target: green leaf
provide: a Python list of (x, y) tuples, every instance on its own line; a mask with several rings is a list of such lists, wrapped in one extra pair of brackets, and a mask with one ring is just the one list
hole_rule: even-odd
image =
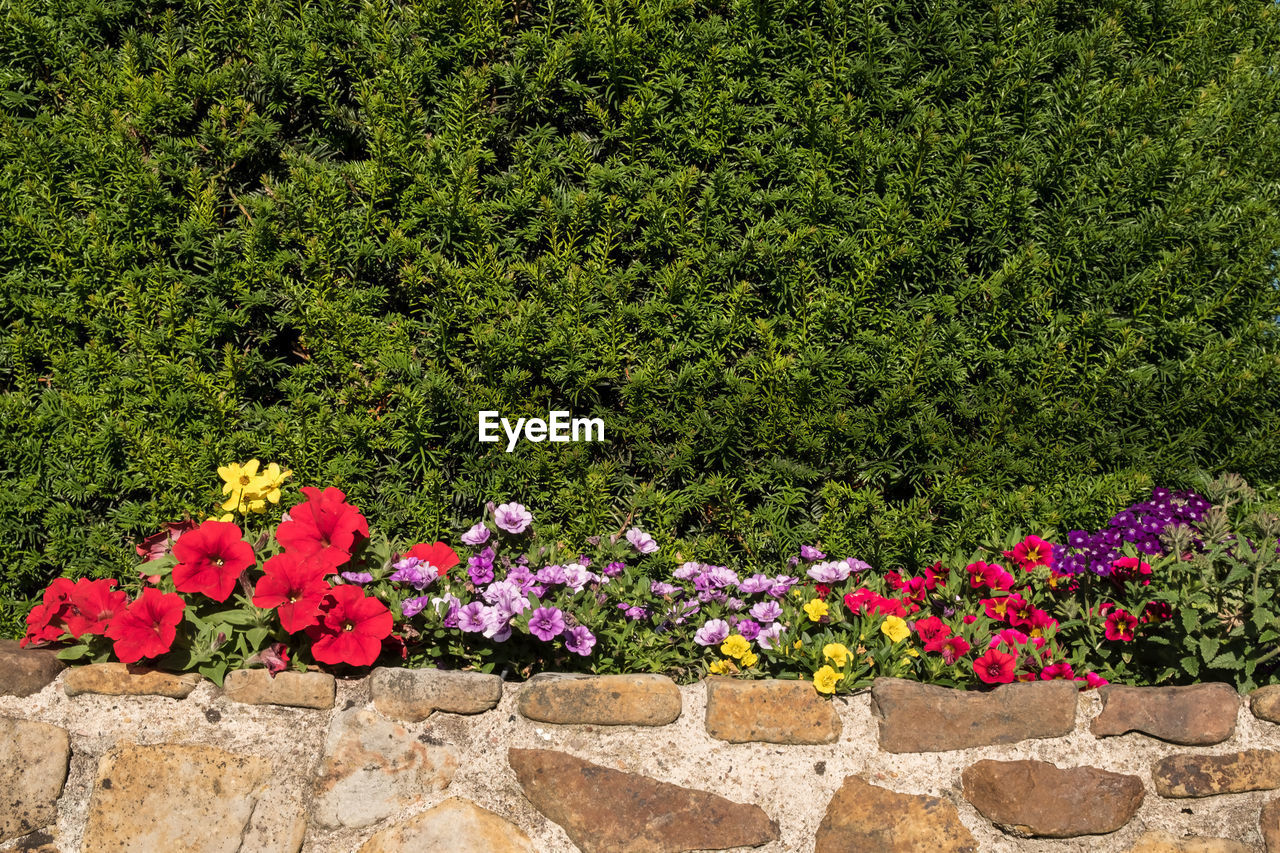
[(1219, 647), (1219, 640), (1209, 637), (1201, 637), (1198, 642), (1199, 652), (1202, 660), (1207, 663), (1214, 658)]
[(88, 644), (78, 644), (59, 650), (56, 654), (57, 659), (67, 661), (71, 661), (78, 660), (87, 656), (90, 650)]
[(1189, 634), (1193, 634), (1199, 626), (1199, 614), (1197, 610), (1188, 606), (1184, 606), (1180, 611), (1180, 619), (1185, 633)]
[(1194, 678), (1198, 676), (1200, 669), (1200, 662), (1196, 657), (1188, 655), (1184, 657), (1179, 661), (1182, 668), (1190, 677)]

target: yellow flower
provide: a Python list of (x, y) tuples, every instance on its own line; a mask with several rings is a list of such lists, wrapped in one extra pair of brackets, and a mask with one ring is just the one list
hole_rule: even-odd
[(813, 622), (819, 622), (823, 616), (827, 616), (829, 611), (828, 605), (820, 599), (815, 598), (809, 601), (803, 608), (806, 613)]
[(798, 639), (794, 643), (794, 649), (799, 651), (802, 647), (802, 641)]
[[(256, 498), (253, 492), (253, 485), (258, 476), (259, 460), (253, 459), (243, 465), (236, 463), (219, 467), (218, 472), (224, 481), (223, 493), (230, 495), (222, 505), (222, 509), (229, 512), (237, 512), (262, 511), (261, 508), (253, 511), (252, 506)], [(264, 507), (260, 499), (256, 501), (260, 507)]]
[(742, 658), (746, 654), (750, 652), (750, 644), (741, 634), (735, 634), (728, 637), (720, 646), (720, 651), (728, 657), (736, 659)]
[(823, 652), (824, 658), (831, 660), (836, 666), (841, 668), (845, 667), (850, 658), (850, 653), (847, 647), (841, 644), (835, 643), (824, 645)]
[(709, 665), (709, 670), (712, 674), (721, 675), (729, 675), (736, 671), (736, 667), (732, 661), (726, 659), (717, 661)]
[(256, 497), (263, 499), (273, 504), (278, 504), (281, 497), (281, 487), (285, 479), (291, 476), (291, 471), (282, 471), (277, 463), (271, 463), (265, 472), (252, 482), (249, 489)]
[(837, 673), (830, 666), (824, 665), (814, 675), (814, 683), (816, 688), (820, 693), (829, 694), (834, 693), (836, 684), (839, 680)]
[(910, 630), (905, 622), (902, 618), (895, 616), (888, 616), (885, 620), (881, 627), (881, 632), (887, 636), (895, 643), (899, 642), (907, 638), (910, 634)]
[(912, 648), (906, 650), (907, 655), (914, 658), (919, 656), (919, 650)]
[(758, 657), (755, 653), (748, 651), (742, 655), (740, 662), (742, 666), (748, 668), (754, 666), (758, 661)]

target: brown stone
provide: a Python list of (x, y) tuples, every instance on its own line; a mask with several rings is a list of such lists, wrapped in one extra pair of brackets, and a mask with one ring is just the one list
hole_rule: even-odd
[(56, 651), (52, 649), (20, 648), (17, 640), (0, 640), (0, 695), (26, 697), (38, 692), (55, 679), (66, 665), (56, 657)]
[(785, 680), (769, 680), (747, 681), (713, 676), (706, 681), (707, 697), (705, 724), (708, 735), (731, 743), (762, 742), (785, 744), (823, 744), (837, 742), (843, 725), (832, 702), (821, 697), (809, 681)]
[(963, 796), (983, 815), (1006, 831), (1016, 835), (1061, 838), (1113, 832), (1124, 826), (1137, 812), (1144, 798), (1144, 785), (1138, 777), (1111, 772), (1088, 766), (1061, 769), (1047, 762), (1028, 760), (1003, 761), (982, 759), (962, 772)]
[(376, 668), (370, 676), (371, 693), (375, 708), (386, 717), (415, 722), (423, 720), (434, 711), (462, 714), (476, 714), (495, 708), (502, 695), (502, 680), (500, 676), (476, 672), (430, 669)]
[(1220, 682), (1184, 686), (1150, 687), (1102, 686), (1099, 691), (1103, 704), (1102, 712), (1092, 721), (1091, 730), (1095, 736), (1102, 737), (1122, 735), (1131, 732), (1138, 732), (1173, 743), (1188, 745), (1212, 745), (1226, 740), (1234, 734), (1240, 699), (1234, 687)]
[(67, 697), (87, 693), (111, 695), (154, 695), (178, 699), (186, 698), (202, 680), (202, 676), (194, 673), (170, 673), (146, 667), (113, 662), (72, 667), (63, 675), (62, 684)]
[(100, 760), (84, 835), (82, 853), (149, 853), (171, 850), (187, 853), (234, 853), (252, 850), (264, 853), (298, 853), (305, 828), (299, 802), (280, 797), (272, 788), (273, 767), (266, 758), (233, 754), (217, 748), (198, 745), (127, 745), (111, 750)]
[(1273, 723), (1280, 723), (1280, 685), (1270, 685), (1257, 689), (1251, 693), (1249, 699), (1250, 708), (1255, 717)]
[(1153, 769), (1153, 778), (1157, 792), (1162, 796), (1173, 798), (1201, 797), (1221, 794), (1280, 788), (1280, 751), (1254, 749), (1219, 755), (1182, 754), (1170, 756), (1159, 761)]
[(756, 847), (779, 838), (778, 826), (758, 806), (738, 804), (709, 792), (688, 789), (640, 775), (609, 769), (557, 751), (510, 748), (508, 752), (509, 762), (531, 803), (548, 818), (563, 827), (571, 840), (585, 853), (676, 853), (691, 850), (718, 850), (736, 847)]
[(233, 701), (247, 704), (262, 705), (276, 705), (323, 710), (333, 708), (335, 700), (336, 686), (334, 675), (318, 672), (280, 672), (273, 677), (267, 669), (244, 669), (229, 672), (224, 680), (223, 693)]
[(1280, 799), (1273, 799), (1262, 807), (1260, 815), (1260, 829), (1263, 839), (1266, 853), (1280, 853)]
[(0, 718), (0, 804), (0, 842), (22, 836), (54, 822), (57, 814), (56, 805), (67, 776), (70, 754), (70, 742), (67, 730), (44, 723)]
[(893, 753), (937, 752), (1016, 742), (1028, 739), (1066, 736), (1074, 731), (1079, 688), (1072, 681), (1060, 680), (1007, 684), (988, 692), (959, 690), (893, 678), (876, 678), (872, 687), (872, 711), (879, 719), (879, 741), (881, 749)]
[(1181, 838), (1162, 831), (1155, 830), (1144, 833), (1130, 849), (1127, 853), (1251, 853), (1251, 847), (1234, 840), (1225, 838), (1195, 837)]
[(421, 741), (400, 725), (386, 721), (372, 711), (354, 710), (337, 715), (330, 728), (321, 769), (315, 783), (314, 820), (327, 828), (368, 826), (419, 800), (425, 794), (442, 790), (450, 783), (459, 765), (458, 751), (454, 747), (428, 744)]
[(938, 797), (897, 793), (871, 784), (856, 776), (849, 776), (830, 801), (827, 811), (817, 831), (814, 853), (844, 853), (848, 851), (874, 850), (889, 853), (912, 853), (927, 849), (933, 853), (959, 853), (978, 850), (977, 842), (961, 822), (955, 804)]
[(617, 675), (582, 675), (558, 673), (543, 673), (533, 677), (519, 691), (517, 706), (520, 714), (526, 718), (547, 723), (568, 724), (656, 726), (669, 724), (679, 717), (682, 707), (681, 695), (675, 683), (669, 677), (653, 674)]
[(533, 853), (532, 841), (520, 828), (494, 813), (465, 800), (450, 798), (421, 814), (376, 834), (359, 849), (358, 853)]

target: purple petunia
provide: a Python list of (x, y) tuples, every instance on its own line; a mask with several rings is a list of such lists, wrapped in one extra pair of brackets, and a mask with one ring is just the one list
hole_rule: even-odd
[(734, 626), (735, 630), (745, 639), (749, 641), (754, 641), (761, 631), (761, 626), (757, 623), (749, 619), (741, 619)]
[(710, 619), (695, 634), (694, 641), (698, 644), (705, 647), (720, 645), (728, 636), (731, 627), (724, 620), (716, 619)]
[(465, 632), (482, 632), (485, 628), (484, 614), (488, 610), (482, 602), (474, 601), (461, 607), (458, 612), (458, 628)]
[(363, 585), (373, 581), (373, 575), (368, 572), (342, 572), (341, 577), (345, 580), (351, 583)]
[(776, 620), (780, 617), (782, 610), (780, 605), (775, 601), (759, 602), (751, 607), (749, 612), (752, 617), (760, 622), (771, 622)]
[(430, 571), (427, 565), (417, 558), (407, 557), (393, 564), (396, 571), (390, 576), (390, 581), (407, 583), (420, 591), (437, 578), (435, 571)]
[(633, 527), (626, 532), (626, 539), (640, 554), (651, 554), (657, 552), (660, 548), (652, 536), (636, 527)]
[(565, 637), (565, 646), (567, 650), (585, 657), (590, 655), (593, 647), (596, 643), (596, 639), (589, 629), (583, 626), (577, 626), (568, 630)]
[(483, 545), (490, 537), (490, 529), (482, 522), (474, 525), (460, 537), (462, 542), (467, 545), (472, 547)]
[(536, 574), (537, 581), (541, 584), (562, 584), (566, 583), (565, 568), (559, 565), (551, 565), (540, 568)]
[(477, 587), (491, 582), (494, 578), (493, 564), (495, 553), (493, 547), (486, 547), (481, 552), (468, 558), (468, 574), (471, 581)]
[(806, 570), (809, 577), (821, 583), (828, 584), (840, 583), (849, 577), (851, 569), (847, 562), (842, 560), (817, 563)]
[(532, 514), (521, 504), (512, 502), (500, 505), (494, 511), (494, 523), (501, 529), (510, 534), (520, 534), (527, 530), (532, 523), (533, 519)]
[(689, 580), (695, 578), (701, 574), (703, 570), (702, 564), (692, 561), (684, 563), (672, 573), (676, 579), (685, 580)]
[(802, 545), (800, 551), (800, 557), (807, 561), (821, 560), (825, 559), (826, 555), (814, 547), (807, 545)]
[(741, 594), (757, 594), (766, 592), (773, 586), (773, 581), (768, 576), (757, 573), (739, 583), (738, 590)]
[(652, 581), (650, 590), (651, 594), (658, 596), (669, 596), (680, 592), (680, 587), (660, 581)]
[(768, 650), (772, 650), (777, 642), (783, 630), (783, 626), (779, 623), (774, 622), (761, 628), (756, 638), (756, 642), (764, 649)]
[(607, 564), (603, 571), (603, 574), (609, 577), (615, 577), (622, 573), (626, 568), (625, 563), (614, 561)]
[(618, 609), (623, 610), (625, 618), (631, 621), (638, 621), (645, 618), (649, 615), (646, 609), (637, 605), (630, 605), (624, 602), (617, 605)]
[(799, 578), (783, 575), (774, 579), (774, 583), (769, 591), (769, 595), (776, 598), (785, 595), (793, 586), (799, 582)]
[(597, 576), (590, 572), (580, 563), (570, 563), (563, 567), (564, 584), (574, 592), (581, 592), (587, 583), (598, 580)]
[(404, 600), (401, 604), (402, 614), (404, 618), (410, 618), (418, 614), (427, 606), (430, 601), (430, 597), (425, 595)]
[(531, 615), (529, 621), (529, 629), (531, 633), (543, 641), (548, 642), (565, 631), (565, 624), (563, 616), (560, 610), (554, 607), (538, 607)]

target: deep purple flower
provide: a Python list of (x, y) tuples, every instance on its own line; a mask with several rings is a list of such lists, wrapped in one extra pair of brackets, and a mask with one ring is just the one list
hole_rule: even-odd
[(735, 624), (735, 630), (745, 639), (749, 641), (754, 641), (761, 631), (761, 626), (757, 623), (749, 619), (742, 619)]
[(488, 541), (490, 537), (490, 530), (482, 521), (474, 525), (460, 537), (463, 543), (473, 547), (481, 545)]
[(603, 571), (603, 574), (609, 577), (615, 577), (621, 574), (626, 568), (625, 563), (614, 561), (607, 564)]
[(636, 527), (633, 527), (626, 532), (626, 539), (638, 552), (645, 555), (654, 553), (660, 549), (652, 536)]
[(724, 620), (712, 619), (706, 622), (695, 634), (694, 641), (698, 644), (705, 647), (720, 645), (728, 636), (731, 627)]
[(774, 621), (780, 617), (782, 610), (780, 605), (775, 601), (768, 601), (755, 604), (749, 611), (750, 615), (755, 619), (761, 622), (770, 622)]
[(480, 552), (468, 558), (468, 576), (474, 585), (479, 586), (489, 583), (494, 579), (493, 562), (495, 553), (492, 547), (487, 547)]
[(500, 505), (494, 511), (494, 523), (501, 529), (511, 534), (520, 534), (529, 528), (533, 519), (532, 514), (521, 504), (512, 502)]
[(566, 631), (565, 646), (568, 651), (584, 656), (589, 656), (596, 642), (594, 635), (585, 626), (576, 626)]
[(546, 643), (566, 630), (563, 615), (558, 608), (539, 607), (530, 615), (529, 626), (530, 632)]
[(373, 581), (373, 575), (368, 572), (342, 572), (341, 577), (350, 583), (362, 585), (369, 583)]
[(410, 618), (418, 614), (427, 606), (430, 601), (430, 597), (425, 595), (404, 600), (401, 605), (403, 618)]

